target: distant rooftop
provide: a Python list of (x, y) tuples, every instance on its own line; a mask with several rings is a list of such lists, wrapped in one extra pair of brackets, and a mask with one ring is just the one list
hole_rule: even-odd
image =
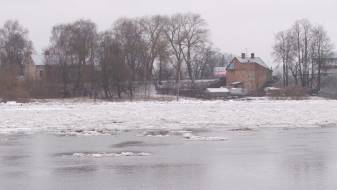
[(235, 58), (239, 60), (240, 63), (244, 64), (255, 63), (260, 65), (268, 69), (270, 69), (266, 63), (259, 57), (256, 57), (255, 54), (252, 53), (250, 56), (245, 54), (243, 54), (240, 56), (236, 56)]
[(263, 60), (259, 57), (253, 57), (255, 58), (248, 57), (244, 58), (240, 57), (236, 57), (240, 62), (244, 64), (249, 63), (255, 63), (260, 65), (264, 67), (269, 69), (269, 68)]

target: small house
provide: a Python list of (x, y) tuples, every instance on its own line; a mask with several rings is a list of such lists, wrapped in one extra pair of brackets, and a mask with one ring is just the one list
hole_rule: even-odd
[(228, 85), (234, 88), (241, 88), (245, 90), (249, 95), (257, 95), (261, 92), (263, 92), (263, 90), (266, 86), (272, 79), (272, 71), (259, 56), (257, 58), (253, 52), (250, 57), (247, 57), (245, 53), (242, 53), (241, 57), (234, 57), (233, 59), (227, 67), (226, 78)]

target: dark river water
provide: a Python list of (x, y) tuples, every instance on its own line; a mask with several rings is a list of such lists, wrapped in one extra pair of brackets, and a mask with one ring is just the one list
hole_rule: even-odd
[(119, 132), (114, 135), (104, 136), (70, 136), (42, 133), (30, 135), (24, 134), (0, 135), (0, 190), (7, 190), (85, 190), (89, 189), (106, 190), (110, 189), (133, 190), (171, 190), (218, 189), (241, 190), (253, 189), (260, 190), (337, 190), (337, 128), (326, 128), (315, 128), (236, 130), (218, 129), (210, 131), (194, 131), (194, 134), (206, 137), (228, 137), (226, 141), (213, 141), (191, 140), (184, 139), (182, 135), (159, 136), (144, 136), (142, 131)]

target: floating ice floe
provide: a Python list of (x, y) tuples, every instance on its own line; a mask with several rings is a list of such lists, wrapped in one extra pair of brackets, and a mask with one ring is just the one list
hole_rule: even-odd
[(227, 138), (223, 137), (211, 137), (197, 136), (190, 133), (187, 133), (183, 135), (184, 139), (194, 141), (223, 141), (228, 140)]
[(322, 124), (320, 124), (318, 125), (322, 128), (333, 128), (337, 127), (337, 124), (335, 123), (326, 123)]
[(57, 135), (66, 136), (90, 136), (107, 135), (114, 135), (116, 134), (116, 130), (103, 128), (104, 129), (73, 129), (61, 130), (61, 131), (57, 133)]
[(71, 156), (85, 158), (95, 158), (112, 157), (141, 157), (148, 156), (152, 155), (150, 153), (140, 152), (125, 152), (111, 153), (107, 153), (104, 152), (100, 153), (75, 153), (68, 155), (66, 154), (62, 156)]
[(153, 137), (166, 137), (170, 136), (170, 131), (166, 130), (149, 130), (151, 131), (147, 131), (142, 134), (142, 136)]
[(188, 133), (192, 133), (192, 130), (174, 130), (169, 133), (176, 136), (181, 136)]
[(152, 137), (162, 137), (177, 136), (181, 136), (187, 133), (192, 133), (192, 131), (190, 130), (166, 130), (162, 129), (164, 130), (151, 130), (144, 132), (143, 132), (141, 136)]
[(194, 141), (224, 141), (228, 139), (224, 137), (207, 137), (194, 135), (192, 130), (150, 130), (152, 131), (147, 131), (142, 134), (142, 136), (153, 137), (161, 137), (178, 136), (182, 136), (184, 139)]
[(118, 153), (114, 155), (119, 157), (120, 156), (138, 156), (136, 157), (141, 156), (150, 156), (151, 154), (143, 152), (138, 153), (132, 152), (120, 152), (122, 153)]
[(228, 131), (237, 132), (244, 132), (251, 131), (255, 131), (255, 129), (246, 127), (244, 128), (239, 128), (231, 129)]

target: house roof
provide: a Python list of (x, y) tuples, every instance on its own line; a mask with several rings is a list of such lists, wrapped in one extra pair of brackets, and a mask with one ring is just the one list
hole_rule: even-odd
[(234, 57), (239, 60), (240, 63), (244, 64), (255, 63), (261, 65), (261, 66), (266, 68), (269, 69), (270, 69), (264, 61), (259, 57), (253, 57), (255, 58), (248, 57), (244, 58), (240, 57)]

